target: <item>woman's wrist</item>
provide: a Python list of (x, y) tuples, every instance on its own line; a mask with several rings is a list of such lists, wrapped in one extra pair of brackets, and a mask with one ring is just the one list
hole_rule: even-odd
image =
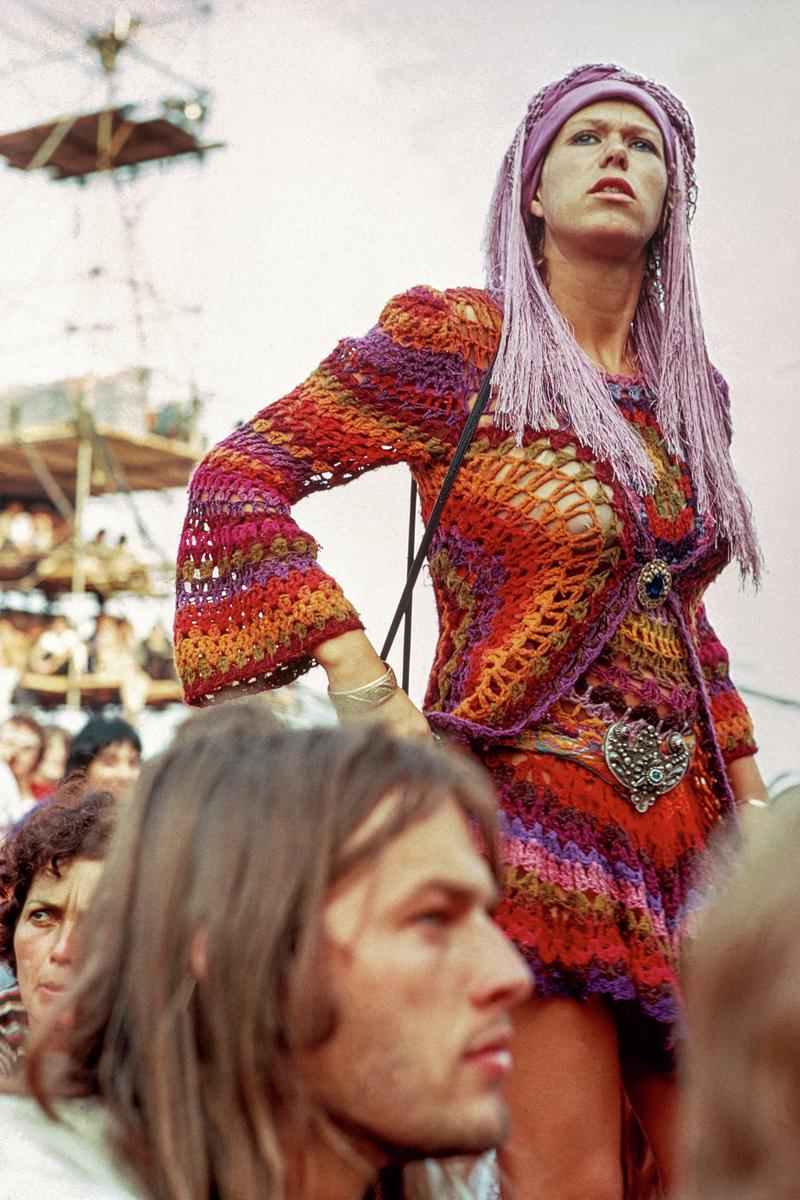
[(314, 657), (327, 673), (329, 689), (334, 692), (348, 691), (374, 682), (384, 675), (387, 669), (362, 630), (352, 630), (318, 644), (314, 650)]
[(348, 689), (336, 691), (329, 686), (328, 691), (329, 698), (339, 716), (351, 715), (358, 710), (362, 712), (375, 709), (391, 698), (398, 689), (398, 685), (393, 669), (387, 664), (383, 662), (384, 672), (380, 677), (367, 683)]

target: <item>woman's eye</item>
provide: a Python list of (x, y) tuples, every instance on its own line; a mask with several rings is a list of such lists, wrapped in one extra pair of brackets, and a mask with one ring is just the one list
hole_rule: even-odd
[(590, 144), (599, 140), (598, 135), (590, 131), (582, 131), (574, 136), (572, 139), (572, 144)]
[(44, 924), (51, 918), (51, 914), (49, 910), (45, 909), (39, 909), (33, 910), (29, 913), (29, 920), (35, 924)]
[(645, 138), (638, 138), (631, 142), (632, 147), (643, 149), (654, 154), (658, 154), (654, 144)]

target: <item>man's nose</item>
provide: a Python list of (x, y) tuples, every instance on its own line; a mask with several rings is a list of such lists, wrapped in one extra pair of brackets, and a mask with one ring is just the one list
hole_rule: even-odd
[(485, 1004), (501, 1004), (509, 1009), (529, 998), (533, 988), (531, 973), (521, 954), (491, 919), (487, 918), (486, 938), (480, 954), (481, 970), (480, 1000)]

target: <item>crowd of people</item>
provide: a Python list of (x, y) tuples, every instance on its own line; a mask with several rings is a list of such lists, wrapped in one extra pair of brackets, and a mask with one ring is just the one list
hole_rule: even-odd
[(104, 612), (99, 612), (87, 637), (65, 615), (43, 616), (7, 612), (0, 616), (0, 697), (10, 702), (19, 688), (24, 689), (23, 676), (27, 673), (50, 677), (67, 676), (72, 664), (79, 675), (92, 677), (96, 684), (119, 688), (123, 708), (134, 715), (146, 703), (151, 681), (176, 680), (171, 640), (162, 622), (156, 621), (142, 638), (129, 618)]
[[(503, 1088), (513, 1070), (512, 1020), (533, 986), (523, 959), (493, 920), (502, 880), (491, 779), (460, 751), (398, 737), (369, 720), (349, 729), (289, 730), (256, 698), (196, 714), (132, 785), (113, 796), (87, 757), (99, 738), (88, 729), (70, 757), (82, 770), (52, 799), (36, 806), (8, 833), (0, 851), (0, 958), (14, 975), (0, 995), (0, 1200), (24, 1194), (111, 1200), (257, 1197), (356, 1200), (366, 1197), (515, 1197), (515, 1188), (498, 1176), (492, 1153), (509, 1135)], [(800, 886), (792, 852), (800, 837), (800, 808), (786, 803), (765, 814), (730, 876), (730, 845), (717, 852), (730, 877), (711, 898), (691, 948), (686, 1022), (681, 1034), (683, 1085), (678, 1121), (675, 1196), (683, 1200), (791, 1200), (800, 1180), (796, 1149), (800, 1064), (793, 1050), (799, 1019), (800, 942), (794, 933)], [(628, 1196), (658, 1197), (657, 1185), (645, 1194), (632, 1179)]]
[(0, 557), (10, 564), (15, 560), (25, 563), (44, 557), (69, 535), (69, 528), (65, 519), (52, 507), (42, 503), (25, 504), (19, 500), (11, 500), (0, 506)]
[[(25, 503), (15, 498), (0, 506), (0, 579), (11, 581), (34, 578), (39, 585), (56, 584), (62, 586), (70, 581), (74, 556), (71, 524), (53, 507), (44, 503)], [(119, 589), (146, 591), (148, 584), (147, 567), (132, 553), (125, 533), (110, 540), (106, 530), (100, 528), (83, 546), (83, 570), (88, 586), (103, 594)]]
[(140, 770), (142, 746), (138, 733), (130, 723), (120, 717), (92, 716), (73, 738), (57, 725), (43, 726), (29, 713), (17, 711), (0, 724), (0, 836), (4, 833), (31, 809), (54, 796), (62, 784), (79, 774), (91, 788), (101, 789), (118, 797), (124, 794), (136, 779)]

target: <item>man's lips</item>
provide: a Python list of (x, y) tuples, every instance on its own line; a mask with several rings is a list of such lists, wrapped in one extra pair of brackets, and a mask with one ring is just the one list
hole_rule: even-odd
[(504, 1031), (495, 1033), (479, 1041), (464, 1054), (465, 1061), (480, 1067), (489, 1074), (498, 1077), (504, 1077), (510, 1073), (513, 1064), (511, 1050), (511, 1033)]
[(590, 190), (590, 194), (596, 194), (601, 193), (609, 195), (617, 195), (622, 194), (632, 199), (635, 198), (635, 194), (631, 186), (626, 179), (619, 177), (602, 177)]

